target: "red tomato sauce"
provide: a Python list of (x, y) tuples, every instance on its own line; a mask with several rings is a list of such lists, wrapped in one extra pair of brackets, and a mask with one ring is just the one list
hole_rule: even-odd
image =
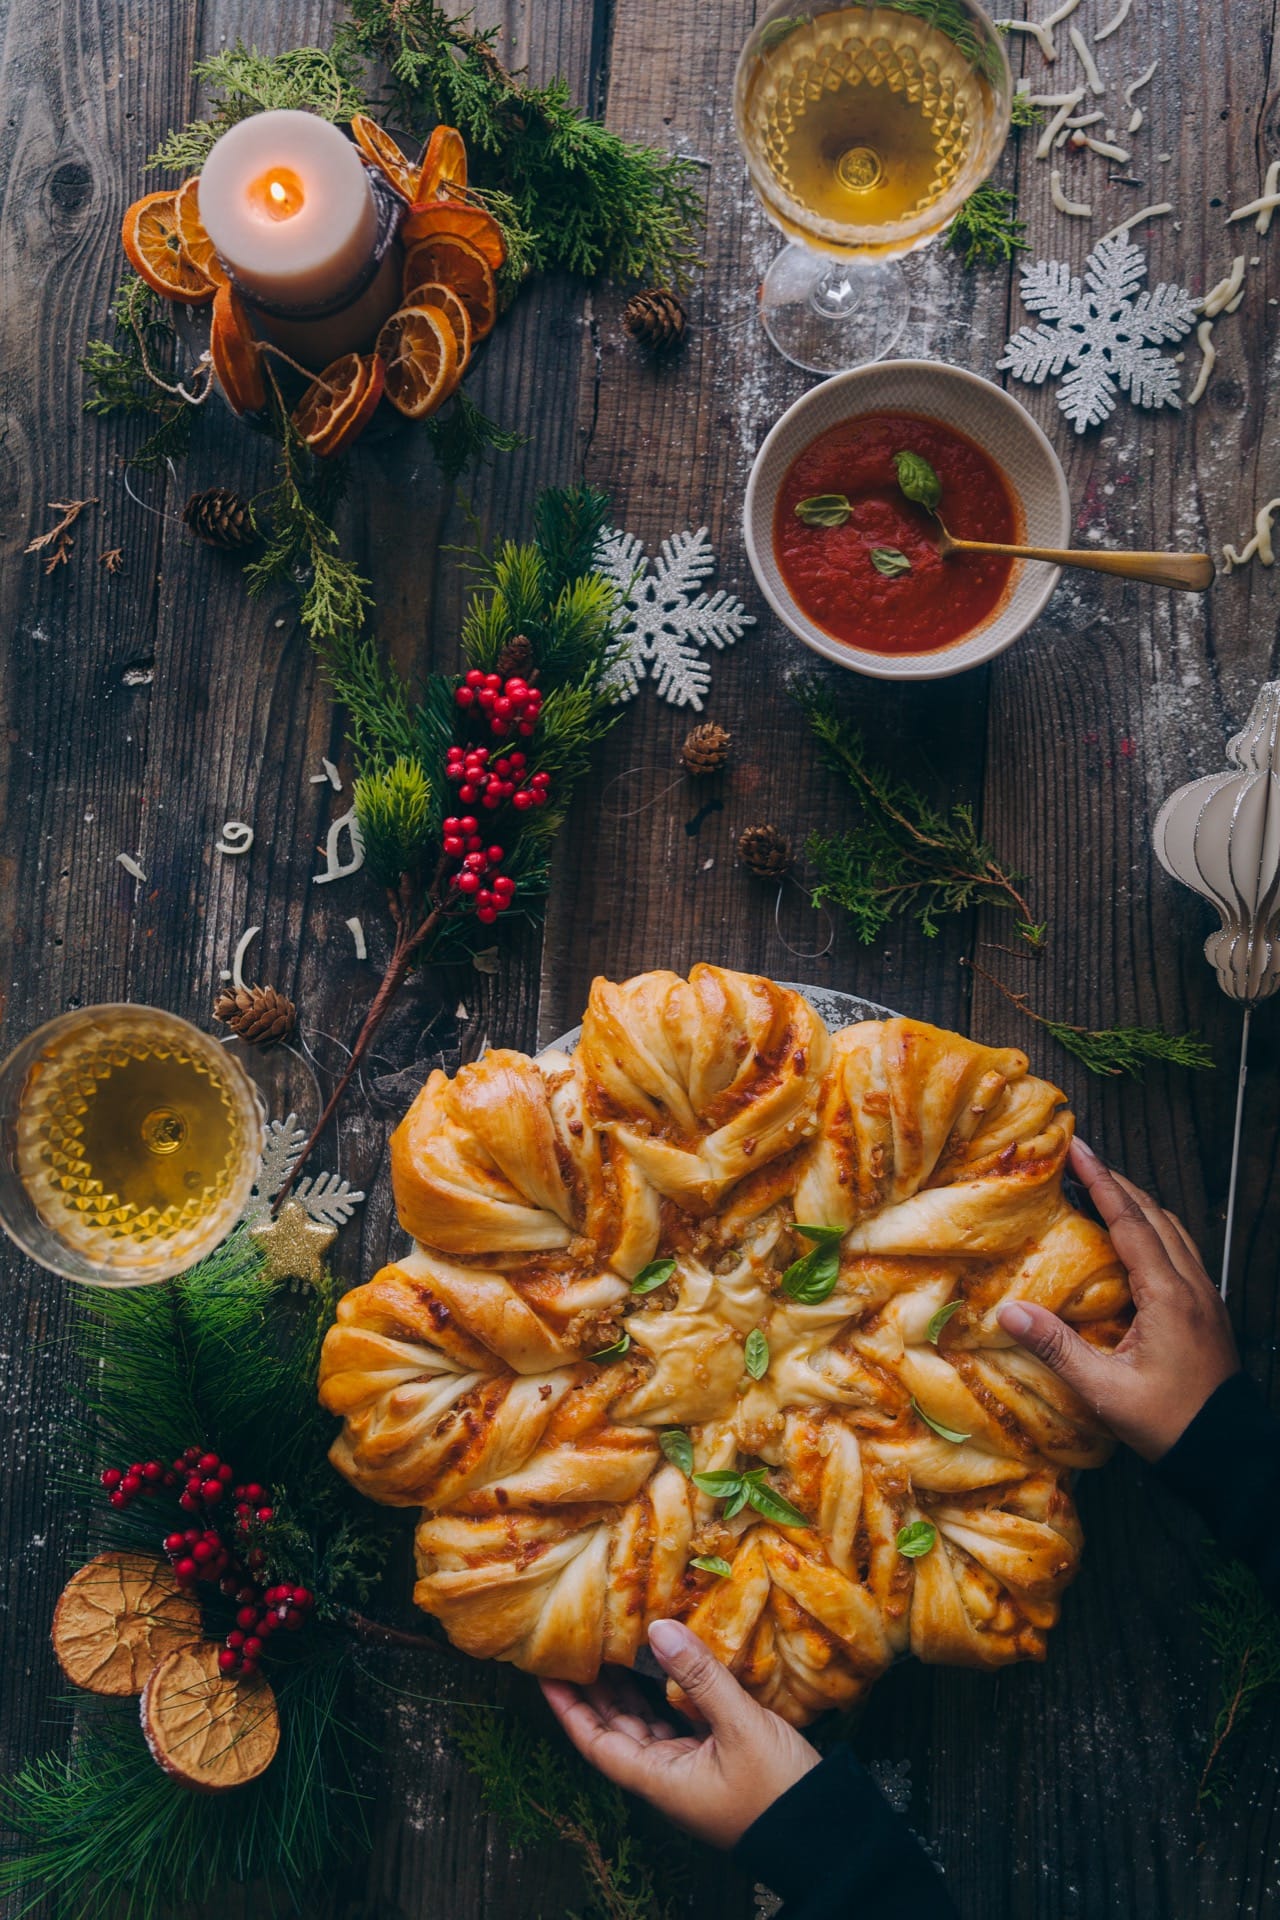
[[(927, 510), (907, 500), (899, 488), (893, 455), (914, 450), (930, 463), (942, 483), (939, 514), (955, 537), (1015, 543), (1020, 533), (1018, 513), (1003, 474), (987, 454), (964, 434), (934, 419), (907, 413), (876, 413), (843, 422), (821, 434), (791, 463), (776, 503), (773, 536), (776, 560), (793, 598), (814, 622), (835, 638), (865, 650), (891, 655), (933, 651), (969, 634), (999, 605), (1015, 563), (1002, 557), (957, 556), (943, 561), (937, 550), (938, 528)], [(795, 517), (796, 504), (810, 496), (843, 493), (854, 510), (839, 527), (811, 527)], [(911, 561), (910, 571), (886, 578), (871, 562), (873, 549), (894, 549)]]

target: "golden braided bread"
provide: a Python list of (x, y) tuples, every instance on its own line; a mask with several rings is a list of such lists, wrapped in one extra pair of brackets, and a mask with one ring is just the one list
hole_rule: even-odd
[[(1129, 1290), (1106, 1235), (1063, 1199), (1061, 1171), (1074, 1127), (1060, 1091), (1028, 1076), (1026, 1056), (901, 1018), (852, 1026), (831, 1037), (802, 997), (770, 981), (698, 965), (687, 980), (666, 972), (595, 986), (574, 1056), (493, 1051), (452, 1078), (435, 1072), (391, 1141), (398, 1214), (417, 1246), (343, 1300), (323, 1352), (320, 1398), (344, 1423), (330, 1457), (351, 1482), (382, 1503), (418, 1507), (416, 1599), (464, 1650), (550, 1676), (589, 1681), (604, 1662), (631, 1664), (653, 1617), (684, 1617), (756, 1696), (797, 1724), (856, 1697), (898, 1655), (988, 1667), (1040, 1656), (1082, 1546), (1067, 1474), (1105, 1459), (1110, 1440), (1078, 1398), (999, 1329), (996, 1308), (1013, 1297), (1041, 1302), (1100, 1347), (1117, 1343), (1130, 1316)], [(830, 1229), (824, 1275), (783, 1275), (824, 1243), (796, 1226)]]

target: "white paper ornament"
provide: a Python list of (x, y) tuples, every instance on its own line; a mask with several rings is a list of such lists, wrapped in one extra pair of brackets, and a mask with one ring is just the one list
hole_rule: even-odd
[(1209, 900), (1219, 914), (1221, 926), (1205, 943), (1205, 953), (1225, 994), (1243, 1004), (1244, 1012), (1221, 1286), (1225, 1298), (1228, 1282), (1247, 1076), (1249, 1028), (1252, 1008), (1280, 990), (1280, 681), (1263, 685), (1246, 725), (1227, 743), (1228, 770), (1193, 781), (1173, 794), (1160, 809), (1153, 831), (1154, 850), (1168, 873)]

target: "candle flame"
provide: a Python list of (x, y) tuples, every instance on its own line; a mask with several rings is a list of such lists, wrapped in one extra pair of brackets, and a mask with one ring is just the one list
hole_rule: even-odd
[(248, 189), (248, 198), (253, 208), (274, 221), (288, 220), (299, 213), (305, 205), (305, 193), (302, 181), (293, 170), (285, 167), (275, 167), (252, 182)]

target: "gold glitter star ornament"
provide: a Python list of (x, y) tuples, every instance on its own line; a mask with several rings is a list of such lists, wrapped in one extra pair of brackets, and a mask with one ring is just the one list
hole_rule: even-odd
[(336, 1237), (337, 1227), (313, 1221), (299, 1200), (288, 1199), (276, 1217), (266, 1216), (249, 1228), (250, 1236), (264, 1257), (263, 1278), (275, 1283), (291, 1280), (318, 1286), (324, 1279), (324, 1258)]

